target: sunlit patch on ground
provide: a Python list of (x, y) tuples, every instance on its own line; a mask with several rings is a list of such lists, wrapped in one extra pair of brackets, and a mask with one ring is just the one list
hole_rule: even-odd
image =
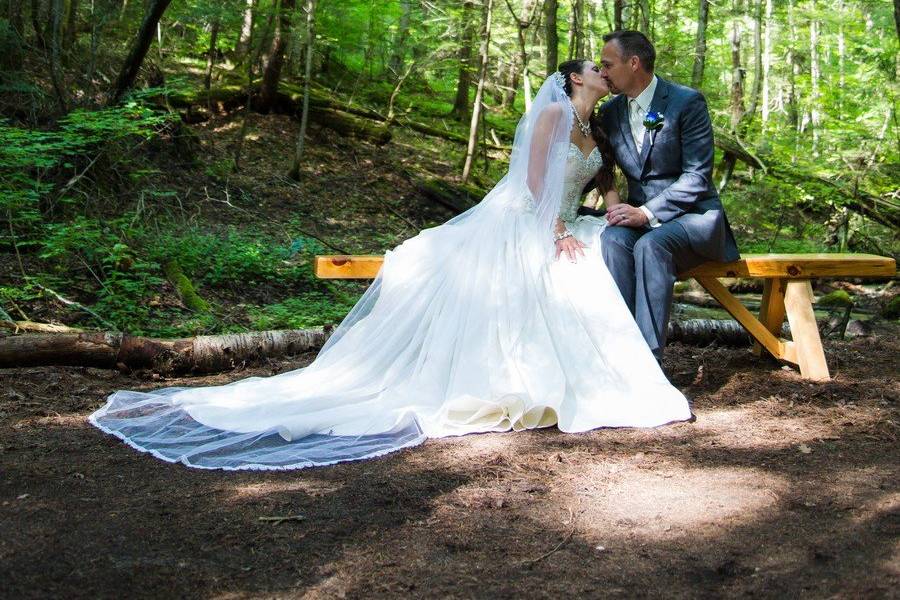
[(294, 481), (270, 481), (259, 483), (244, 484), (225, 488), (230, 497), (230, 501), (239, 502), (260, 499), (277, 494), (302, 494), (312, 497), (323, 497), (339, 490), (343, 486), (339, 484), (312, 480), (296, 480)]
[(614, 473), (594, 499), (585, 498), (585, 524), (592, 529), (608, 532), (611, 526), (616, 528), (627, 527), (634, 535), (658, 537), (665, 534), (687, 534), (700, 535), (718, 533), (732, 526), (759, 519), (778, 502), (778, 493), (788, 485), (784, 479), (761, 470), (741, 468), (688, 469), (674, 466), (663, 470), (645, 471), (638, 467)]

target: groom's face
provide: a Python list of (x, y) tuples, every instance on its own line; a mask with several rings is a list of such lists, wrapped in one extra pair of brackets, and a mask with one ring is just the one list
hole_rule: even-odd
[(627, 93), (633, 86), (635, 74), (634, 56), (627, 59), (623, 56), (619, 43), (615, 40), (611, 40), (604, 45), (601, 54), (601, 75), (606, 81), (612, 94)]

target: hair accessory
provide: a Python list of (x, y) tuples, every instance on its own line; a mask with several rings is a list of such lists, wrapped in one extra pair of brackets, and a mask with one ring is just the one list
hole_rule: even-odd
[(564, 93), (565, 90), (565, 78), (562, 73), (558, 71), (554, 71), (550, 76), (550, 77), (558, 86)]

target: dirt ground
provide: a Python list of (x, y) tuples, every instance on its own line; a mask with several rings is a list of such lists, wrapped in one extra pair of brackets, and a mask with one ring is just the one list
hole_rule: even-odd
[[(416, 597), (722, 597), (727, 596), (877, 598), (895, 596), (900, 577), (900, 483), (898, 474), (898, 335), (827, 344), (834, 381), (822, 385), (802, 381), (796, 373), (741, 349), (671, 346), (665, 369), (691, 399), (698, 421), (647, 430), (610, 429), (567, 435), (555, 429), (441, 439), (376, 460), (291, 472), (225, 472), (192, 470), (139, 453), (89, 425), (86, 418), (115, 389), (205, 384), (288, 370), (309, 363), (312, 354), (216, 376), (160, 380), (151, 374), (128, 375), (89, 368), (0, 369), (0, 595), (10, 598), (52, 597), (363, 598), (409, 595)], [(260, 517), (297, 516), (279, 523)]]

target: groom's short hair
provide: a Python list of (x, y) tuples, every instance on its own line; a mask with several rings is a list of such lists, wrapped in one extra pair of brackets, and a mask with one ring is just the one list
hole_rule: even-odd
[(637, 56), (640, 60), (643, 67), (649, 72), (653, 72), (656, 54), (655, 49), (651, 41), (642, 33), (638, 31), (628, 30), (619, 30), (607, 34), (603, 36), (604, 42), (616, 41), (625, 57)]

